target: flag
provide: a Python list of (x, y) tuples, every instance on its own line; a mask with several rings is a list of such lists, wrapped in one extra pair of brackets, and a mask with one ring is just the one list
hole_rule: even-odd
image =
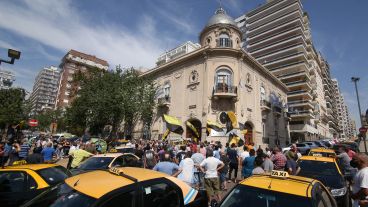
[(199, 138), (200, 137), (198, 131), (193, 124), (188, 121), (186, 121), (186, 126), (190, 128), (194, 134), (196, 138)]
[(214, 130), (218, 132), (223, 132), (223, 130), (221, 124), (217, 123), (218, 122), (213, 122), (209, 120), (207, 120), (207, 128), (209, 128)]
[(239, 132), (244, 135), (248, 133), (248, 130), (246, 129), (242, 130)]
[(211, 128), (207, 127), (206, 129), (206, 133), (208, 137), (209, 136), (211, 132)]
[(226, 134), (230, 132), (233, 129), (237, 127), (237, 120), (235, 115), (234, 112), (230, 111), (231, 112), (227, 112), (227, 116), (228, 118), (226, 123), (226, 127), (227, 129)]
[(164, 119), (166, 123), (167, 129), (171, 132), (173, 132), (177, 134), (182, 134), (184, 130), (183, 129), (181, 125), (182, 125), (181, 121), (175, 117), (174, 117), (164, 114)]
[(232, 137), (229, 143), (230, 147), (233, 143), (237, 145), (239, 144), (237, 143), (241, 140), (240, 139), (237, 135), (232, 133), (232, 134), (229, 135)]
[(242, 130), (245, 128), (245, 125), (239, 122), (238, 121), (239, 129)]
[(165, 139), (166, 141), (167, 136), (169, 135), (170, 131), (168, 128), (164, 133), (162, 137), (163, 142)]

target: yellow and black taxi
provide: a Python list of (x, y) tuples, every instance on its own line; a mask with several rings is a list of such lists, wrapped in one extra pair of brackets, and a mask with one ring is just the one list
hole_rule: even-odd
[(0, 206), (18, 206), (26, 201), (31, 199), (40, 194), (51, 187), (56, 185), (72, 175), (70, 173), (66, 168), (55, 164), (26, 164), (25, 161), (20, 161), (13, 163), (16, 165), (0, 168)]
[(269, 174), (259, 175), (254, 175), (244, 180), (234, 187), (218, 206), (221, 207), (230, 207), (247, 206), (251, 207), (256, 206), (281, 207), (296, 207), (294, 206), (303, 207), (337, 207), (336, 202), (331, 194), (322, 183), (317, 180), (313, 179), (296, 176), (289, 176), (288, 172), (280, 171), (273, 171)]
[(336, 155), (335, 151), (331, 149), (321, 148), (315, 148), (310, 150), (308, 156), (312, 156), (327, 157), (336, 157)]
[(61, 184), (47, 191), (28, 202), (24, 206), (46, 207), (51, 206), (55, 206), (72, 207), (76, 206), (85, 207), (94, 206), (113, 207), (117, 206), (132, 207), (198, 207), (207, 206), (207, 198), (205, 192), (196, 190), (180, 180), (171, 176), (158, 172), (142, 168), (124, 167), (122, 168), (111, 168), (107, 171), (99, 170), (77, 175), (67, 179)]
[(349, 198), (349, 184), (346, 180), (340, 169), (338, 164), (335, 158), (330, 157), (312, 156), (303, 156), (298, 160), (298, 164), (301, 169), (298, 175), (319, 180), (329, 189), (331, 193), (335, 198), (339, 206), (349, 206), (351, 201)]
[(75, 168), (70, 170), (70, 172), (74, 175), (91, 171), (96, 170), (103, 170), (108, 169), (112, 167), (142, 167), (142, 163), (139, 157), (131, 153), (107, 153), (103, 154), (98, 154), (91, 157), (82, 162), (79, 166)]
[(244, 180), (234, 187), (232, 191), (225, 197), (221, 203), (214, 206), (223, 207), (281, 207), (336, 207), (337, 205), (335, 200), (328, 190), (324, 186), (322, 183), (317, 180), (313, 179), (296, 176), (289, 176), (288, 172), (280, 171), (272, 171), (271, 174), (258, 175), (254, 175)]

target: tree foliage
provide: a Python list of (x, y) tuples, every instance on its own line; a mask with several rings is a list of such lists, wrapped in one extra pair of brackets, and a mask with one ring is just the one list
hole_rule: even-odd
[(7, 124), (17, 124), (19, 123), (23, 120), (27, 118), (27, 114), (26, 114), (24, 109), (25, 105), (25, 99), (26, 93), (24, 89), (20, 88), (12, 88), (8, 89), (1, 89), (0, 92), (0, 128), (5, 128)]
[[(155, 87), (152, 81), (144, 77), (140, 77), (138, 72), (132, 68), (124, 70), (117, 66), (116, 70), (105, 72), (99, 70), (95, 70), (86, 75), (80, 74), (76, 74), (76, 80), (80, 82), (81, 89), (78, 92), (78, 97), (72, 102), (71, 107), (67, 109), (66, 119), (69, 126), (79, 133), (83, 133), (82, 130), (88, 127), (92, 134), (98, 134), (102, 133), (105, 126), (110, 125), (114, 134), (120, 130), (129, 135), (139, 120), (141, 120), (146, 123), (151, 122), (154, 106), (154, 96), (156, 92)], [(123, 129), (119, 128), (123, 122)]]
[(65, 118), (62, 110), (58, 109), (56, 110), (48, 110), (43, 112), (39, 114), (34, 117), (37, 121), (38, 119), (38, 126), (37, 128), (42, 131), (50, 131), (50, 127), (51, 123), (57, 123), (57, 130), (58, 132), (62, 132), (66, 130), (65, 125)]

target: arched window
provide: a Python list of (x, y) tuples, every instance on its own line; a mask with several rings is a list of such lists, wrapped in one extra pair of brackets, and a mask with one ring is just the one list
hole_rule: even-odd
[(220, 92), (228, 92), (229, 90), (232, 86), (232, 73), (230, 70), (226, 69), (223, 68), (216, 71), (216, 75), (215, 79), (216, 85), (216, 90)]
[(225, 33), (221, 33), (219, 37), (218, 46), (221, 47), (232, 47), (231, 41), (229, 35)]
[(267, 100), (266, 99), (266, 91), (263, 85), (260, 87), (260, 95), (261, 101)]

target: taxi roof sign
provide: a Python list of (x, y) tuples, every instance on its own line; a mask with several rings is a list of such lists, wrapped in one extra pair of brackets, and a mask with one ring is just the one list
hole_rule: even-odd
[(289, 176), (288, 172), (284, 171), (280, 171), (275, 170), (271, 171), (271, 177), (283, 178), (285, 179), (289, 177)]
[(13, 165), (25, 165), (28, 163), (24, 160), (21, 160), (13, 162)]
[(109, 170), (109, 172), (119, 176), (121, 176), (134, 182), (138, 182), (139, 181), (135, 178), (124, 173), (123, 170), (124, 169), (120, 169), (116, 167), (111, 167)]
[(322, 154), (318, 153), (315, 153), (311, 156), (318, 157), (322, 157)]

